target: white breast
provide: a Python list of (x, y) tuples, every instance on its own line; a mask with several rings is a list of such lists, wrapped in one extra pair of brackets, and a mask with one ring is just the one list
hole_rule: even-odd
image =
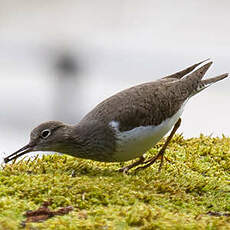
[(117, 143), (117, 148), (113, 158), (118, 161), (125, 161), (129, 160), (134, 159), (141, 156), (158, 142), (175, 124), (177, 122), (183, 111), (185, 102), (178, 112), (171, 117), (165, 120), (160, 124), (156, 126), (141, 126), (128, 131), (120, 132), (119, 129), (119, 122), (115, 121), (110, 122), (110, 124), (116, 131)]

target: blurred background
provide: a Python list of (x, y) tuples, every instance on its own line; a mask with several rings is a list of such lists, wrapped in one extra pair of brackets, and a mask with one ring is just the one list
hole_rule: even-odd
[[(35, 0), (31, 1), (23, 0), (0, 0), (0, 163), (2, 158), (26, 144), (29, 140), (29, 134), (32, 129), (43, 121), (54, 120), (60, 120), (69, 123), (75, 124), (99, 102), (117, 92), (128, 87), (141, 83), (154, 80), (164, 75), (173, 73), (202, 60), (210, 58), (215, 62), (206, 76), (210, 76), (230, 72), (230, 32), (229, 28), (230, 16), (230, 2), (226, 0), (219, 1), (215, 0), (172, 1), (136, 0), (69, 0), (45, 1)], [(229, 109), (230, 90), (230, 81), (227, 79), (207, 89), (190, 100), (185, 109), (182, 119), (182, 125), (178, 132), (183, 133), (185, 137), (198, 136), (202, 133), (215, 136), (230, 135)]]

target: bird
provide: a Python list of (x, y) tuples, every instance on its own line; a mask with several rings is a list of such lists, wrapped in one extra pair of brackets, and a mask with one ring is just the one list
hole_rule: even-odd
[[(74, 157), (104, 162), (124, 162), (137, 159), (132, 163), (119, 169), (120, 172), (126, 173), (135, 166), (135, 170), (147, 168), (159, 159), (161, 160), (159, 170), (161, 170), (163, 163), (165, 149), (181, 124), (181, 116), (185, 106), (189, 99), (209, 86), (227, 77), (228, 73), (203, 80), (205, 74), (211, 65), (211, 61), (205, 64), (208, 59), (186, 68), (180, 71), (154, 81), (140, 84), (121, 91), (105, 100), (100, 103), (80, 120), (77, 124), (71, 125), (58, 121), (49, 121), (41, 124), (32, 130), (29, 143), (4, 159), (5, 164), (27, 153), (35, 151), (52, 151), (70, 155)], [(171, 132), (160, 151), (154, 156), (147, 159), (143, 155), (163, 138), (171, 129)], [(198, 68), (202, 63), (202, 66)]]

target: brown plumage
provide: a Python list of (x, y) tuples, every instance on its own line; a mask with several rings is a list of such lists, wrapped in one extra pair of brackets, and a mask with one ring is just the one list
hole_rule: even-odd
[[(139, 161), (122, 169), (122, 171), (127, 171), (131, 168), (140, 164), (144, 164), (143, 168), (147, 167), (153, 163), (160, 156), (162, 160), (165, 148), (180, 124), (180, 116), (183, 110), (183, 107), (189, 98), (214, 83), (227, 77), (228, 73), (216, 77), (203, 80), (202, 79), (212, 62), (207, 63), (198, 69), (193, 71), (197, 66), (204, 62), (200, 62), (183, 70), (155, 81), (138, 85), (122, 91), (107, 99), (100, 103), (77, 124), (73, 126), (68, 125), (61, 122), (52, 121), (41, 124), (32, 131), (30, 143), (21, 149), (14, 153), (4, 159), (7, 162), (31, 151), (53, 151), (65, 153), (73, 156), (101, 161), (124, 161), (140, 157)], [(144, 161), (142, 155), (165, 135), (174, 125), (174, 128), (162, 149), (157, 156), (147, 161)]]
[(227, 73), (212, 79), (201, 81), (202, 78), (212, 63), (211, 61), (189, 75), (182, 79), (181, 78), (203, 62), (201, 62), (190, 67), (175, 74), (168, 76), (156, 81), (138, 85), (122, 91), (105, 100), (99, 104), (82, 119), (81, 123), (87, 122), (91, 120), (96, 120), (108, 124), (111, 120), (120, 121), (120, 131), (127, 131), (139, 126), (158, 125), (163, 121), (177, 112), (183, 103), (190, 97), (197, 93), (202, 89), (206, 87), (210, 84), (227, 77)]

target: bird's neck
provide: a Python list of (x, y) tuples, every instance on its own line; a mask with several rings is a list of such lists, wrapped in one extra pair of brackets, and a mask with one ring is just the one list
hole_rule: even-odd
[(81, 122), (72, 128), (72, 132), (69, 138), (69, 142), (71, 142), (71, 146), (73, 146), (72, 152), (74, 153), (73, 155), (80, 157), (88, 158), (89, 159), (100, 160), (98, 156), (102, 156), (101, 157), (102, 162), (105, 158), (104, 154), (109, 155), (108, 153), (110, 153), (114, 152), (116, 143), (115, 142), (114, 132), (112, 128), (99, 122), (95, 121), (91, 121), (87, 122)]

